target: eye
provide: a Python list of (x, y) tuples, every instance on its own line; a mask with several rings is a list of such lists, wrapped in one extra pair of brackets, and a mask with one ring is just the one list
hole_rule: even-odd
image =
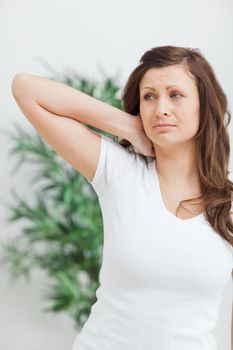
[[(171, 97), (175, 96), (179, 96), (182, 97), (183, 95), (177, 92), (175, 92), (171, 94)], [(147, 96), (152, 96), (154, 95), (149, 93), (145, 95), (144, 98), (146, 100), (147, 100)]]
[(174, 93), (170, 96), (172, 96), (177, 95), (181, 97), (183, 95), (177, 92)]
[(144, 96), (144, 100), (145, 98), (147, 101), (147, 96), (150, 96), (148, 95), (152, 96), (152, 94), (147, 94)]

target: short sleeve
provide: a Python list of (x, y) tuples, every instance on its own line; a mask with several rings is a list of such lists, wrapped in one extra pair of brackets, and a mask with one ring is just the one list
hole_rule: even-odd
[(115, 141), (106, 135), (100, 134), (101, 138), (100, 150), (99, 157), (96, 170), (92, 181), (87, 180), (92, 186), (99, 197), (101, 197), (113, 187), (119, 181), (133, 171), (135, 166), (135, 154), (126, 149)]

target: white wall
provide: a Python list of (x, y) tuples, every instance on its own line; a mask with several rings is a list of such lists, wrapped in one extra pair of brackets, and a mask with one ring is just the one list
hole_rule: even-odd
[[(120, 72), (119, 83), (123, 85), (131, 71), (139, 62), (141, 55), (150, 48), (161, 45), (179, 45), (199, 48), (213, 66), (232, 107), (233, 78), (232, 80), (233, 44), (232, 36), (233, 30), (233, 0), (154, 1), (146, 0), (142, 1), (110, 0), (86, 1), (70, 0), (0, 0), (0, 91), (1, 124), (0, 151), (1, 163), (0, 182), (1, 186), (0, 201), (11, 200), (9, 191), (11, 187), (17, 188), (17, 192), (30, 198), (25, 177), (29, 175), (26, 168), (15, 176), (10, 173), (15, 163), (7, 154), (10, 145), (8, 140), (1, 132), (12, 129), (13, 120), (19, 123), (25, 130), (34, 131), (31, 125), (20, 112), (11, 95), (11, 82), (14, 75), (20, 72), (27, 72), (44, 76), (48, 75), (48, 70), (42, 65), (41, 60), (45, 61), (58, 72), (63, 72), (68, 67), (72, 67), (87, 76), (101, 79), (98, 63), (102, 65), (107, 74), (116, 75)], [(10, 287), (7, 272), (1, 267), (0, 272), (1, 283), (0, 288), (0, 349), (7, 350), (61, 350), (70, 349), (76, 333), (70, 320), (66, 315), (42, 314), (42, 291), (47, 281), (43, 273), (36, 271), (30, 285), (19, 281)], [(220, 311), (220, 318), (215, 332), (220, 350), (230, 350), (230, 325), (232, 294), (232, 284), (230, 280), (223, 296)], [(18, 235), (21, 225), (5, 225), (6, 209), (1, 203), (0, 219), (1, 231), (1, 239), (7, 239)], [(231, 153), (230, 171), (232, 171), (233, 158)]]

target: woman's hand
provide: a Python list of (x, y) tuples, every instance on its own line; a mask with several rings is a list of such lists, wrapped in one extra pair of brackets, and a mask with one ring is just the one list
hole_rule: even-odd
[(134, 128), (129, 140), (129, 141), (135, 148), (137, 152), (146, 156), (151, 156), (155, 157), (155, 153), (154, 146), (152, 142), (148, 137), (145, 132), (140, 114), (136, 116), (132, 116), (134, 123), (135, 128)]

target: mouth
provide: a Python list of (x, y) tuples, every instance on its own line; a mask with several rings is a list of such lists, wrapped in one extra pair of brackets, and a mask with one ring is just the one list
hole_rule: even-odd
[(157, 123), (153, 125), (153, 127), (162, 126), (175, 126), (175, 124), (167, 123)]
[(152, 127), (158, 130), (166, 130), (170, 128), (175, 127), (175, 125), (156, 125)]

